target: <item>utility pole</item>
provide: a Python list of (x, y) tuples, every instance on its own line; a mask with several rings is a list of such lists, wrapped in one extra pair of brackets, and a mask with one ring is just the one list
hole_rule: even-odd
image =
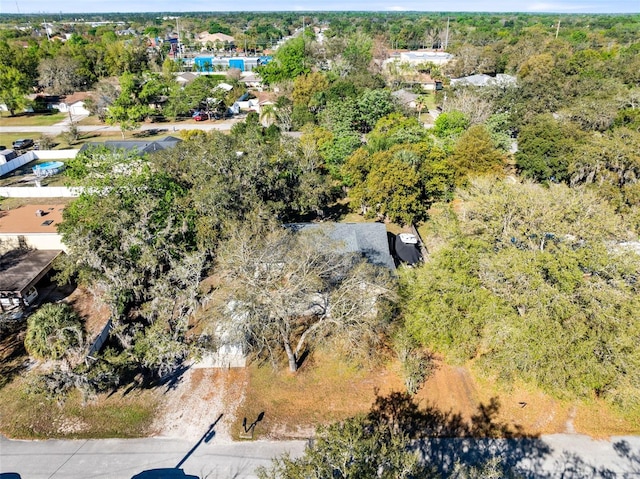
[(48, 41), (51, 41), (51, 39), (48, 26), (45, 19), (43, 19), (43, 24), (45, 31), (47, 35)]
[(444, 51), (446, 51), (448, 47), (449, 29), (450, 22), (450, 18), (448, 16), (447, 23), (445, 40)]

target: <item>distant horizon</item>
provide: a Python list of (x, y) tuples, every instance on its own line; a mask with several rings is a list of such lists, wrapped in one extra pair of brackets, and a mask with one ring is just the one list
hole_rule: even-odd
[(537, 0), (523, 1), (503, 0), (486, 0), (480, 11), (476, 0), (452, 0), (446, 3), (447, 10), (425, 9), (424, 2), (416, 0), (390, 0), (393, 2), (378, 0), (369, 1), (357, 0), (342, 1), (326, 0), (322, 2), (322, 8), (318, 9), (318, 3), (307, 0), (295, 0), (291, 2), (275, 0), (267, 4), (248, 0), (238, 0), (234, 2), (235, 10), (212, 10), (210, 1), (194, 0), (184, 3), (184, 8), (176, 8), (176, 3), (168, 0), (159, 0), (154, 2), (152, 11), (148, 3), (137, 0), (113, 0), (109, 2), (94, 0), (85, 0), (80, 7), (76, 2), (60, 1), (55, 10), (51, 10), (51, 2), (43, 0), (4, 0), (0, 14), (15, 15), (97, 14), (170, 13), (235, 13), (252, 12), (259, 13), (292, 12), (308, 13), (349, 12), (391, 13), (397, 12), (434, 13), (556, 14), (640, 14), (640, 1), (620, 0)]

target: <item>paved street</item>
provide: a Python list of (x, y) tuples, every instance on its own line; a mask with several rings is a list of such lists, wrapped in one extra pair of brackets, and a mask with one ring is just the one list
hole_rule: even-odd
[[(238, 119), (211, 122), (201, 122), (196, 124), (190, 123), (149, 123), (141, 124), (139, 129), (133, 131), (150, 130), (157, 130), (170, 134), (175, 131), (186, 130), (201, 130), (208, 131), (213, 130), (228, 131)], [(50, 126), (0, 126), (0, 133), (43, 133), (51, 135), (57, 135), (68, 129), (68, 125), (59, 124)], [(100, 125), (88, 125), (90, 126), (79, 125), (78, 130), (83, 133), (100, 132), (121, 132), (120, 128), (116, 126)], [(127, 139), (131, 139), (132, 132), (127, 132)]]
[[(202, 479), (256, 478), (255, 468), (261, 465), (268, 465), (271, 458), (288, 451), (295, 456), (304, 451), (305, 441), (276, 442), (264, 441), (229, 443), (203, 442), (189, 455), (196, 444), (180, 440), (156, 438), (128, 440), (86, 440), (12, 441), (0, 437), (0, 473), (18, 472), (22, 479), (128, 479), (144, 470), (159, 468), (172, 468), (183, 462), (181, 466), (185, 473), (195, 475)], [(531, 479), (640, 478), (640, 436), (615, 437), (608, 440), (594, 440), (586, 436), (571, 434), (556, 434), (534, 439), (506, 440), (442, 439), (430, 441), (424, 446), (434, 464), (445, 464), (450, 468), (458, 461), (469, 463), (482, 463), (496, 455), (502, 457), (503, 464), (516, 467), (522, 476)]]
[[(0, 437), (0, 473), (18, 472), (22, 479), (128, 479), (134, 475), (148, 469), (176, 467), (196, 444), (187, 441), (157, 438), (125, 440), (113, 439), (95, 440), (12, 441)], [(255, 441), (220, 444), (202, 442), (181, 466), (185, 473), (195, 475), (203, 479), (257, 478), (254, 472), (259, 465), (269, 465), (271, 458), (288, 451), (295, 455), (301, 453), (305, 445), (304, 441), (275, 442)]]

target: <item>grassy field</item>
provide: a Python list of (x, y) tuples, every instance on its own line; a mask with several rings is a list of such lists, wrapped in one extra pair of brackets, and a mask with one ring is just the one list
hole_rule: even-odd
[(0, 391), (0, 401), (3, 406), (0, 412), (0, 431), (9, 437), (27, 439), (58, 438), (121, 438), (142, 437), (146, 435), (156, 412), (157, 400), (153, 390), (135, 390), (127, 394), (120, 392), (113, 395), (103, 394), (84, 403), (80, 393), (75, 391), (62, 402), (36, 394), (29, 394), (28, 375), (15, 380)]
[(27, 133), (23, 132), (19, 132), (15, 133), (0, 133), (0, 145), (3, 145), (8, 148), (11, 148), (13, 142), (19, 139), (30, 138), (36, 141), (42, 137), (42, 133), (35, 133), (31, 132)]
[(0, 115), (0, 126), (50, 126), (61, 122), (68, 118), (68, 114), (55, 111), (51, 113), (22, 113), (12, 117), (6, 112), (2, 112)]

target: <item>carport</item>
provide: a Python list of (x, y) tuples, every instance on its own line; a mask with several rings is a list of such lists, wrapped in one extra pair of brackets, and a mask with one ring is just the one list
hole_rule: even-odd
[(23, 309), (29, 306), (25, 299), (30, 290), (51, 270), (53, 262), (62, 252), (62, 250), (41, 250), (13, 249), (0, 257), (0, 311), (6, 311), (18, 308)]

